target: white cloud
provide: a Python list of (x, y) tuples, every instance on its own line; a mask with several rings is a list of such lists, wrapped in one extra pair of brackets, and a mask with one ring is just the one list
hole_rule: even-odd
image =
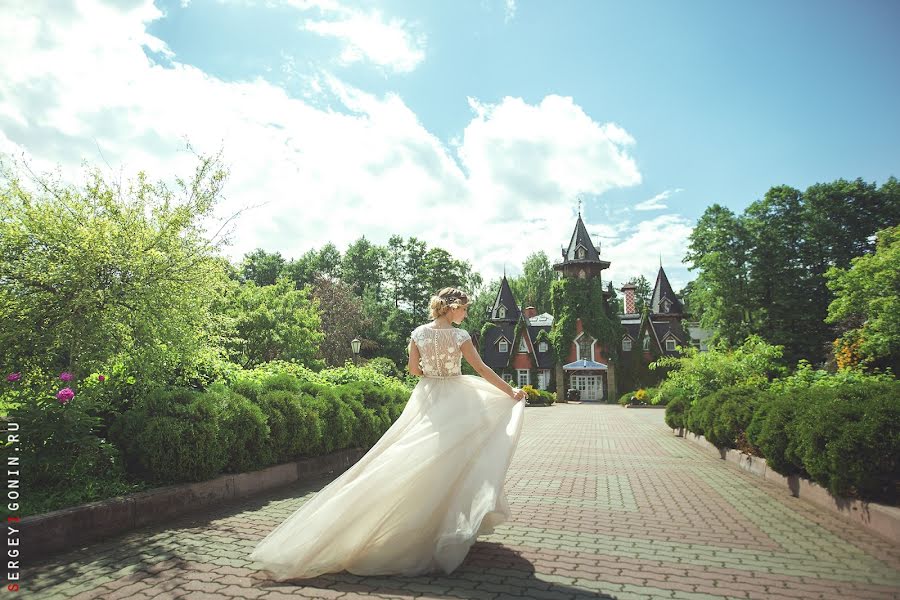
[(684, 190), (680, 188), (672, 190), (666, 190), (649, 199), (634, 206), (634, 210), (640, 211), (657, 210), (667, 209), (667, 205), (663, 202), (674, 194)]
[(604, 271), (604, 281), (612, 280), (615, 286), (620, 287), (624, 282), (632, 277), (643, 275), (653, 284), (660, 264), (665, 268), (669, 280), (676, 292), (687, 283), (690, 277), (682, 261), (687, 249), (688, 238), (693, 229), (693, 223), (683, 216), (676, 214), (665, 214), (635, 224), (625, 223), (618, 224), (615, 228), (618, 234), (605, 248), (602, 258), (611, 262), (610, 270)]
[[(413, 235), (471, 262), (488, 279), (500, 273), (504, 264), (518, 267), (527, 255), (543, 248), (554, 261), (573, 229), (575, 196), (640, 183), (640, 174), (628, 151), (635, 141), (618, 125), (593, 121), (571, 98), (548, 96), (535, 106), (513, 97), (491, 104), (470, 98), (474, 116), (456, 143), (449, 145), (430, 132), (398, 95), (374, 96), (324, 72), (310, 79), (312, 93), (323, 106), (289, 96), (283, 89), (263, 80), (225, 82), (177, 59), (163, 41), (146, 33), (147, 25), (163, 16), (148, 0), (127, 11), (87, 0), (66, 11), (51, 11), (40, 3), (21, 3), (0, 22), (0, 54), (16, 59), (0, 61), (0, 152), (27, 152), (39, 170), (59, 163), (67, 176), (74, 177), (83, 159), (101, 166), (108, 160), (114, 173), (144, 170), (154, 177), (191, 174), (195, 158), (182, 150), (185, 138), (201, 151), (211, 152), (223, 147), (232, 172), (218, 216), (226, 217), (245, 205), (263, 205), (240, 215), (229, 255), (234, 260), (258, 246), (292, 258), (330, 241), (342, 249), (362, 235), (381, 244), (392, 234)], [(149, 58), (143, 49), (168, 57), (164, 66)]]
[(343, 46), (339, 61), (346, 65), (364, 61), (398, 72), (411, 72), (425, 59), (426, 36), (415, 31), (413, 25), (402, 19), (394, 18), (388, 20), (376, 9), (366, 12), (346, 6), (331, 0), (292, 0), (288, 3), (304, 11), (318, 10), (322, 19), (305, 19), (300, 28), (322, 36), (337, 38)]

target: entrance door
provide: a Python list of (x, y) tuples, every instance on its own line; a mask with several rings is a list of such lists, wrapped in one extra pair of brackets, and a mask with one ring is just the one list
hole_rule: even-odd
[(601, 377), (594, 375), (572, 375), (572, 387), (580, 391), (580, 396), (582, 401), (595, 401), (602, 398)]

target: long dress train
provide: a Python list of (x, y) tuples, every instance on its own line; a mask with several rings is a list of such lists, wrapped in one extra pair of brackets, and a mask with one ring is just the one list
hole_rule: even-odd
[(358, 462), (315, 495), (262, 540), (250, 556), (279, 580), (310, 577), (343, 570), (360, 575), (389, 574), (413, 575), (440, 570), (448, 574), (458, 567), (479, 535), (488, 533), (510, 516), (503, 485), (523, 425), (524, 402), (516, 402), (482, 378), (460, 374), (460, 346), (469, 336), (464, 330), (435, 328), (425, 325), (411, 334), (420, 351), (425, 376), (420, 379), (400, 417)]

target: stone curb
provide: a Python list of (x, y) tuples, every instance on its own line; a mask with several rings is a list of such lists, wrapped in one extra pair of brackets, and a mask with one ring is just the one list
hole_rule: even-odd
[(722, 449), (709, 442), (702, 436), (680, 428), (675, 430), (678, 437), (682, 437), (746, 471), (786, 488), (791, 495), (815, 504), (867, 529), (892, 543), (900, 545), (900, 508), (848, 498), (834, 496), (825, 488), (814, 482), (796, 475), (785, 476), (768, 467), (764, 458), (754, 456), (732, 449)]
[(312, 478), (336, 471), (342, 471), (357, 462), (368, 450), (356, 448), (338, 451), (328, 455), (277, 465), (253, 472), (223, 475), (207, 481), (172, 485), (23, 518), (19, 524), (22, 532), (22, 557), (40, 557), (81, 546), (128, 531), (168, 521), (176, 517), (224, 502), (250, 496), (304, 479)]

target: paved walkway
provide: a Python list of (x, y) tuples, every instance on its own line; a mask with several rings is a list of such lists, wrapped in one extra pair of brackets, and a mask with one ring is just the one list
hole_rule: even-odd
[(700, 450), (674, 435), (663, 423), (661, 411), (590, 405), (527, 408), (525, 429), (506, 484), (514, 519), (475, 545), (463, 565), (450, 576), (392, 577), (357, 577), (344, 573), (290, 584), (271, 581), (246, 558), (259, 539), (328, 481), (312, 482), (173, 522), (166, 527), (144, 530), (60, 556), (24, 571), (20, 598), (186, 599), (389, 598), (493, 599), (642, 598), (711, 599), (732, 598), (789, 599), (830, 598), (839, 599), (900, 598), (900, 549)]

